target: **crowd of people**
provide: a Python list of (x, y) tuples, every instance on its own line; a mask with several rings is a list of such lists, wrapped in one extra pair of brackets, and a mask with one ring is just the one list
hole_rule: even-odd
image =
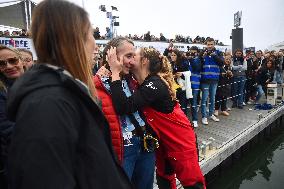
[(21, 31), (14, 31), (10, 32), (9, 30), (1, 31), (0, 32), (0, 37), (28, 37), (29, 35), (29, 34), (26, 29), (22, 29)]
[[(209, 37), (204, 37), (196, 36), (193, 40), (191, 37), (187, 36), (186, 37), (182, 35), (175, 35), (175, 38), (173, 39), (169, 39), (164, 36), (161, 32), (159, 37), (155, 37), (157, 36), (151, 34), (149, 30), (146, 34), (141, 35), (133, 34), (135, 35), (128, 34), (127, 36), (123, 36), (132, 40), (149, 41), (158, 42), (156, 41), (167, 42), (176, 42), (192, 44), (205, 44), (205, 42)], [(106, 31), (105, 35), (101, 35), (101, 33), (99, 27), (96, 27), (94, 30), (94, 38), (97, 39), (111, 39), (112, 35), (108, 26), (106, 29)], [(224, 45), (223, 43), (218, 40), (215, 40), (215, 44), (220, 46)]]
[[(177, 97), (185, 113), (188, 114), (188, 106), (191, 106), (192, 118), (194, 127), (198, 127), (198, 120), (197, 111), (201, 106), (202, 124), (208, 125), (208, 118), (214, 121), (219, 121), (218, 114), (228, 116), (231, 108), (237, 108), (242, 109), (245, 104), (257, 104), (263, 95), (267, 95), (267, 85), (270, 83), (283, 84), (283, 50), (278, 51), (264, 51), (258, 50), (257, 52), (247, 51), (244, 56), (242, 49), (237, 49), (231, 55), (231, 52), (220, 52), (214, 48), (215, 43), (213, 38), (208, 38), (206, 42), (206, 49), (199, 49), (194, 45), (186, 52), (181, 52), (174, 48), (171, 42), (168, 48), (164, 50), (164, 55), (168, 56), (172, 63), (173, 71), (177, 85)], [(186, 74), (189, 70), (191, 74), (190, 78), (192, 94), (187, 95), (187, 90)], [(230, 99), (232, 102), (232, 107), (228, 107), (226, 102)], [(207, 111), (207, 105), (209, 106), (209, 111)], [(209, 105), (207, 103), (209, 95)], [(220, 107), (222, 111), (219, 113)]]
[[(126, 37), (112, 37), (108, 27), (105, 37), (111, 39), (101, 53), (95, 42), (96, 36), (100, 35), (98, 28), (95, 36), (87, 12), (82, 8), (72, 3), (62, 0), (44, 0), (37, 5), (33, 14), (31, 30), (32, 38), (37, 56), (37, 62), (33, 62), (33, 56), (31, 51), (0, 45), (0, 189), (18, 189), (37, 188), (60, 189), (64, 188), (153, 189), (155, 169), (157, 184), (160, 189), (176, 189), (176, 177), (185, 189), (206, 189), (206, 184), (198, 162), (198, 151), (195, 129), (200, 121), (205, 127), (211, 120), (217, 122), (224, 116), (229, 116), (232, 108), (242, 109), (245, 104), (258, 103), (262, 96), (267, 93), (267, 85), (272, 82), (279, 84), (283, 83), (283, 51), (248, 52), (244, 55), (243, 50), (237, 49), (234, 53), (215, 50), (216, 40), (209, 38), (204, 39), (200, 37), (196, 40), (206, 45), (206, 49), (199, 49), (193, 45), (186, 53), (174, 48), (172, 41), (162, 54), (152, 47), (135, 48), (133, 41)], [(228, 106), (227, 101), (232, 99), (232, 107)], [(201, 121), (197, 114), (201, 108)]]

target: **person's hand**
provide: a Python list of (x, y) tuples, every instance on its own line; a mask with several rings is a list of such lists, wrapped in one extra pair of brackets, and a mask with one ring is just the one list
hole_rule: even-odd
[(100, 77), (107, 77), (111, 76), (111, 73), (108, 69), (107, 70), (105, 66), (101, 66), (99, 70), (97, 71), (96, 75), (98, 75)]
[(208, 54), (208, 52), (206, 50), (203, 54), (203, 58), (205, 58)]
[(121, 59), (119, 61), (116, 53), (116, 47), (111, 47), (107, 52), (107, 57), (108, 63), (110, 67), (110, 72), (111, 70), (112, 74), (118, 74), (122, 71), (123, 65), (123, 57), (119, 58)]
[(212, 56), (216, 56), (216, 54), (217, 53), (213, 52), (209, 55)]
[(180, 72), (176, 72), (175, 74), (176, 78), (178, 78), (182, 76), (182, 73)]

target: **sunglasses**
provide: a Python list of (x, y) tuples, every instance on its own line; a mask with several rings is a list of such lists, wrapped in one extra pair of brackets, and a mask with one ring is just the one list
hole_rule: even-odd
[(29, 62), (33, 60), (30, 58), (25, 58), (21, 60), (24, 62)]
[(15, 58), (9, 58), (6, 60), (0, 60), (0, 68), (2, 68), (2, 69), (7, 67), (8, 63), (11, 65), (17, 65), (19, 61), (19, 58), (13, 57)]

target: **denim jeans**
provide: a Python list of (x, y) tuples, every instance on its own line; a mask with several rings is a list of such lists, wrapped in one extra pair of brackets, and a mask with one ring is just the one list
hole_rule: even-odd
[(243, 106), (244, 98), (244, 90), (246, 81), (246, 77), (244, 76), (236, 76), (238, 77), (234, 77), (233, 80), (234, 84), (233, 82), (232, 89), (233, 101), (236, 106)]
[(282, 84), (283, 82), (282, 69), (281, 71), (275, 70), (274, 75), (273, 82), (278, 84)]
[(126, 173), (136, 189), (153, 189), (154, 176), (155, 164), (155, 153), (152, 153), (144, 152), (141, 146), (142, 146), (141, 142), (140, 137), (133, 136), (130, 140), (132, 144), (128, 145), (125, 145), (124, 148), (123, 167)]
[(198, 89), (193, 89), (192, 92), (193, 97), (192, 102), (192, 119), (193, 121), (197, 121), (198, 119), (198, 113), (197, 111), (198, 107), (197, 109), (198, 103), (198, 96), (200, 92), (200, 90)]
[[(202, 118), (209, 117), (207, 116), (212, 116), (213, 113), (215, 108), (215, 97), (218, 84), (218, 82), (214, 83), (202, 83), (201, 86), (202, 93), (201, 108)], [(208, 98), (209, 95), (209, 115), (207, 115), (206, 106)]]
[(264, 93), (265, 93), (263, 89), (262, 85), (258, 85), (257, 88), (256, 102), (258, 102)]

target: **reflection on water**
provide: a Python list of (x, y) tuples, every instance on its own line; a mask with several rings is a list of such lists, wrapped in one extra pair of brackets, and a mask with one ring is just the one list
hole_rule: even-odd
[(249, 150), (246, 155), (236, 162), (229, 170), (225, 170), (217, 180), (212, 184), (207, 187), (210, 189), (262, 189), (284, 189), (284, 132), (283, 128), (280, 129), (273, 135), (256, 144), (254, 148)]

